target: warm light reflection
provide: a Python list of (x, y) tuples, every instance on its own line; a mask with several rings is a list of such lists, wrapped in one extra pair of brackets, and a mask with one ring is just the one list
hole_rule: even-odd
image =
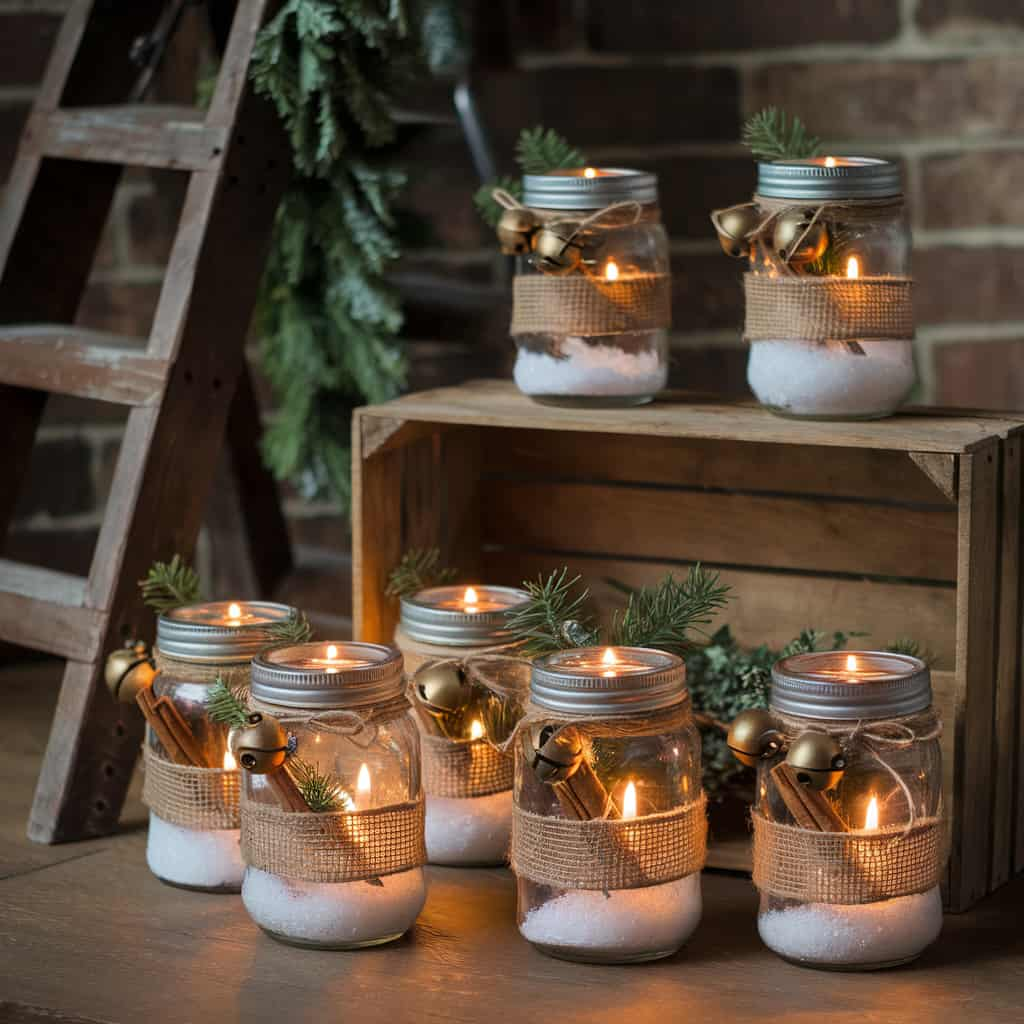
[(847, 263), (846, 275), (848, 279), (858, 279), (860, 274), (859, 262), (857, 256), (850, 256)]
[(866, 812), (864, 830), (874, 830), (878, 829), (879, 823), (878, 799), (873, 795), (870, 799)]
[(326, 656), (327, 660), (334, 660), (338, 658), (338, 647), (332, 644), (327, 646), (326, 652)]
[[(613, 649), (609, 647), (605, 651), (602, 660), (603, 665), (608, 666), (612, 666), (617, 664), (618, 660)], [(615, 677), (617, 673), (614, 669), (609, 669), (603, 672), (603, 677)]]
[(852, 654), (849, 654), (846, 659), (846, 670), (850, 672), (856, 672), (858, 669), (858, 662), (856, 656)]
[(613, 282), (618, 280), (620, 271), (617, 263), (613, 260), (609, 259), (605, 268), (605, 279), (608, 281)]
[(622, 807), (622, 815), (623, 819), (631, 819), (637, 817), (637, 798), (635, 785), (633, 781), (629, 781), (626, 787), (623, 798)]
[(237, 768), (237, 764), (235, 759), (230, 750), (224, 752), (223, 763), (223, 770), (233, 770)]
[(476, 606), (479, 600), (477, 592), (474, 587), (467, 587), (464, 594), (463, 600), (465, 611), (470, 613), (474, 613), (478, 610)]
[(591, 167), (585, 168), (583, 173), (585, 178), (592, 178), (596, 177), (597, 173), (595, 168)]
[(476, 740), (482, 738), (484, 734), (484, 728), (482, 722), (478, 719), (474, 719), (471, 724), (470, 729), (470, 740)]
[(368, 794), (371, 789), (371, 779), (368, 767), (365, 763), (360, 767), (357, 779), (357, 792), (360, 794)]
[(836, 166), (836, 158), (829, 156), (825, 158), (825, 166), (831, 168)]
[(240, 619), (242, 613), (239, 604), (235, 603), (230, 603), (228, 610), (228, 619)]

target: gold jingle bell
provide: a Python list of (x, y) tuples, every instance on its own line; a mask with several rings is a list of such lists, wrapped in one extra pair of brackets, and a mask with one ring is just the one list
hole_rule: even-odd
[(414, 675), (414, 693), (418, 699), (430, 713), (437, 715), (458, 713), (468, 706), (472, 696), (473, 688), (460, 666), (452, 663), (426, 665)]
[(735, 258), (748, 258), (750, 251), (750, 243), (747, 236), (756, 229), (761, 220), (761, 216), (754, 206), (742, 206), (723, 211), (717, 215), (714, 224), (721, 247), (728, 256)]
[(530, 737), (532, 752), (530, 764), (540, 781), (550, 784), (564, 781), (575, 773), (583, 757), (583, 749), (576, 730), (560, 731), (553, 725), (538, 725), (531, 730)]
[(288, 743), (287, 735), (277, 720), (271, 716), (255, 712), (248, 715), (246, 725), (234, 729), (229, 736), (229, 747), (241, 767), (255, 774), (265, 774), (281, 766), (286, 759)]
[(805, 731), (791, 742), (785, 762), (793, 771), (798, 782), (812, 790), (825, 791), (834, 788), (842, 778), (846, 765), (846, 760), (841, 747), (835, 738), (824, 732)]
[(773, 244), (776, 255), (787, 264), (798, 266), (814, 262), (823, 255), (829, 244), (829, 238), (827, 228), (821, 220), (814, 221), (815, 211), (811, 209), (803, 210), (787, 210), (776, 219), (773, 237)]
[(496, 231), (502, 253), (508, 255), (525, 255), (531, 251), (533, 237), (541, 223), (539, 217), (530, 209), (519, 207), (511, 209), (504, 209), (500, 217)]
[(582, 246), (576, 235), (575, 229), (569, 226), (544, 226), (533, 236), (533, 263), (542, 272), (557, 276), (568, 275), (580, 265), (582, 258)]
[(749, 709), (738, 714), (729, 727), (727, 743), (734, 756), (743, 764), (749, 767), (755, 767), (758, 761), (780, 750), (782, 740), (774, 719), (768, 711), (763, 709)]
[(147, 645), (141, 641), (133, 645), (113, 651), (107, 657), (104, 668), (104, 680), (112, 696), (121, 703), (134, 703), (138, 693), (150, 687), (157, 673), (152, 659), (149, 655)]

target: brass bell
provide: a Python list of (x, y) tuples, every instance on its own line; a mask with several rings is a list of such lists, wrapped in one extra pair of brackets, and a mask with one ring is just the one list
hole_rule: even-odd
[(721, 247), (726, 254), (734, 258), (745, 258), (749, 256), (750, 243), (747, 237), (760, 223), (761, 216), (754, 206), (741, 206), (723, 211), (717, 215), (714, 223)]
[(803, 210), (787, 210), (776, 219), (773, 237), (774, 250), (779, 259), (792, 266), (801, 266), (818, 260), (825, 252), (829, 243), (828, 230), (822, 220), (814, 221), (815, 212), (812, 208)]
[(834, 788), (839, 782), (846, 767), (846, 760), (841, 747), (835, 738), (824, 732), (805, 731), (791, 742), (785, 762), (793, 771), (798, 782), (812, 790), (825, 791)]
[(274, 717), (255, 712), (248, 715), (246, 725), (233, 730), (229, 736), (229, 747), (241, 767), (255, 774), (265, 774), (281, 766), (286, 758), (288, 743), (287, 735), (279, 723)]
[(727, 743), (734, 756), (743, 764), (754, 768), (759, 760), (779, 751), (781, 747), (781, 737), (774, 719), (769, 712), (763, 709), (749, 709), (738, 714), (729, 727)]
[(582, 259), (582, 246), (575, 234), (575, 230), (569, 226), (560, 225), (556, 227), (544, 226), (533, 236), (533, 263), (542, 272), (557, 276), (567, 275), (578, 267)]
[(533, 237), (540, 225), (540, 218), (531, 210), (522, 207), (503, 210), (496, 229), (502, 253), (509, 255), (524, 255), (530, 252)]
[(553, 725), (534, 726), (530, 734), (531, 753), (530, 764), (537, 776), (543, 782), (548, 783), (563, 782), (576, 772), (584, 753), (577, 730), (559, 730)]
[(452, 663), (429, 664), (417, 671), (414, 677), (414, 691), (418, 699), (430, 713), (437, 715), (458, 713), (469, 705), (472, 695), (472, 685), (467, 679), (460, 666)]
[(112, 696), (121, 703), (134, 703), (138, 693), (150, 687), (157, 673), (145, 643), (139, 642), (133, 645), (113, 651), (107, 657), (104, 668), (104, 680)]

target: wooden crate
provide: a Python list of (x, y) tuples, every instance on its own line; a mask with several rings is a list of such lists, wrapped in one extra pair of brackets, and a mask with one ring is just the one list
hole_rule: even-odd
[[(725, 615), (741, 642), (782, 644), (806, 626), (868, 631), (875, 646), (912, 636), (935, 654), (935, 697), (945, 719), (945, 798), (952, 831), (946, 903), (962, 910), (1024, 868), (1024, 707), (1021, 700), (1021, 444), (1024, 419), (985, 413), (913, 410), (889, 420), (865, 423), (816, 423), (779, 419), (754, 404), (683, 395), (630, 411), (547, 409), (520, 396), (510, 382), (489, 381), (416, 394), (358, 411), (353, 422), (355, 635), (375, 642), (391, 639), (398, 609), (382, 594), (387, 573), (408, 547), (438, 545), (447, 561), (482, 581), (513, 584), (564, 564), (592, 581), (599, 602), (612, 599), (603, 577), (643, 584), (698, 560), (720, 571), (736, 592)], [(712, 853), (711, 864), (736, 865), (735, 849)]]

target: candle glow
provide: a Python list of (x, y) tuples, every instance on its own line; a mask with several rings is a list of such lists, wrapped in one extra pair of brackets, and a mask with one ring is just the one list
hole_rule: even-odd
[(223, 763), (223, 770), (234, 770), (238, 767), (235, 758), (229, 750), (224, 752)]
[(464, 610), (469, 613), (476, 613), (478, 610), (478, 604), (479, 600), (477, 592), (474, 587), (467, 587), (463, 598)]
[(583, 173), (585, 178), (594, 178), (597, 174), (596, 170), (592, 167), (585, 168)]
[(366, 795), (370, 793), (371, 789), (371, 776), (367, 764), (363, 763), (359, 770), (357, 780), (357, 792), (361, 795)]
[(846, 660), (846, 667), (847, 671), (854, 672), (858, 671), (858, 662), (856, 656), (852, 654), (848, 654)]
[(484, 734), (484, 728), (482, 722), (478, 719), (474, 719), (471, 724), (470, 729), (470, 740), (476, 740), (482, 738)]
[[(602, 658), (602, 664), (605, 666), (612, 666), (617, 664), (617, 659), (613, 649), (609, 647), (606, 649)], [(602, 673), (604, 677), (615, 677), (617, 673), (613, 668), (609, 668)]]
[(619, 276), (619, 268), (617, 264), (614, 260), (609, 259), (605, 268), (605, 279), (610, 282), (618, 281)]
[(877, 830), (879, 826), (879, 814), (877, 797), (872, 794), (866, 811), (864, 827), (865, 831)]
[(237, 620), (241, 618), (241, 609), (238, 603), (230, 603), (228, 610), (228, 615), (229, 619)]
[(860, 274), (859, 262), (857, 256), (850, 256), (847, 263), (846, 275), (848, 279), (858, 279)]
[(622, 817), (625, 819), (631, 819), (637, 817), (637, 801), (636, 788), (633, 781), (629, 781), (625, 789), (622, 805)]
[(836, 166), (836, 158), (829, 156), (825, 158), (825, 166), (831, 168)]

